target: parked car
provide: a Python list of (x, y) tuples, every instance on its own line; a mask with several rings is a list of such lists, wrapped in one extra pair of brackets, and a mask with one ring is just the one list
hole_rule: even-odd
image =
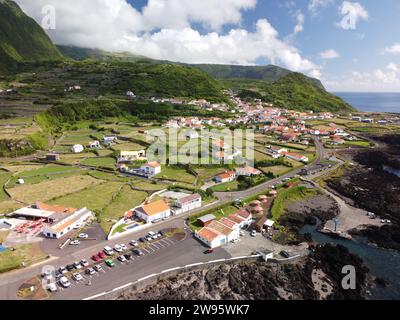
[(133, 249), (132, 251), (135, 255), (139, 256), (143, 256), (143, 252), (139, 249)]
[(124, 244), (120, 244), (120, 248), (121, 247), (123, 251), (127, 251), (128, 249), (126, 245)]
[(83, 278), (81, 274), (77, 273), (73, 274), (72, 278), (76, 281), (78, 281), (78, 282), (83, 280)]
[(114, 251), (111, 247), (107, 246), (104, 248), (104, 253), (109, 256), (112, 256), (114, 253)]
[(252, 230), (251, 235), (252, 237), (256, 237), (257, 235), (257, 231), (256, 230)]
[(47, 285), (47, 290), (51, 292), (56, 292), (58, 289), (55, 283), (51, 283)]
[(130, 254), (126, 254), (124, 255), (126, 259), (127, 260), (129, 261), (132, 260), (132, 256)]
[(67, 265), (66, 269), (68, 269), (66, 270), (70, 272), (73, 271), (75, 268), (74, 264), (70, 264), (72, 265)]
[(214, 252), (214, 250), (212, 249), (208, 249), (203, 253), (206, 254), (210, 254)]
[(78, 240), (74, 240), (70, 242), (70, 245), (77, 245), (75, 246), (80, 245), (80, 241)]
[(121, 262), (126, 262), (127, 260), (124, 255), (122, 255), (118, 257), (118, 260)]
[(131, 246), (137, 247), (138, 245), (137, 241), (133, 240), (131, 240), (130, 243)]
[(101, 265), (95, 265), (94, 267), (95, 271), (99, 272), (104, 270), (103, 269)]
[(121, 253), (123, 250), (121, 246), (119, 245), (115, 245), (114, 248), (115, 251), (119, 253)]
[(41, 274), (42, 279), (43, 278), (47, 278), (47, 279), (51, 278), (52, 272), (51, 270), (47, 270), (45, 271)]
[(71, 284), (69, 280), (65, 277), (62, 277), (59, 282), (62, 287), (67, 288), (71, 286)]
[(91, 259), (96, 262), (98, 262), (102, 260), (99, 256), (100, 255), (93, 255)]
[(280, 255), (285, 258), (290, 258), (290, 255), (287, 251), (283, 250), (279, 252), (279, 256)]
[(88, 267), (89, 266), (89, 262), (85, 259), (82, 259), (80, 262), (80, 264), (84, 267)]
[(240, 236), (245, 236), (245, 232), (241, 230), (240, 232)]
[(147, 242), (147, 239), (145, 237), (141, 237), (140, 239), (139, 237), (139, 241), (143, 243)]
[(146, 241), (151, 241), (154, 239), (148, 235), (144, 238), (146, 238)]
[(112, 259), (109, 259), (105, 261), (106, 265), (111, 268), (115, 267), (115, 264)]
[(105, 259), (107, 257), (105, 253), (104, 252), (100, 252), (99, 251), (98, 256), (100, 259)]
[(63, 275), (60, 271), (57, 270), (55, 273), (55, 275), (56, 279), (60, 279)]
[(164, 231), (160, 231), (157, 233), (161, 236), (159, 237), (164, 237), (165, 236), (165, 232)]
[(96, 273), (96, 272), (93, 268), (89, 268), (85, 270), (85, 273), (88, 275), (92, 275)]
[(78, 270), (82, 268), (82, 266), (80, 262), (75, 262), (74, 265), (75, 269), (77, 269)]
[(82, 234), (79, 234), (78, 238), (83, 239), (88, 239), (89, 235), (85, 233), (80, 233)]

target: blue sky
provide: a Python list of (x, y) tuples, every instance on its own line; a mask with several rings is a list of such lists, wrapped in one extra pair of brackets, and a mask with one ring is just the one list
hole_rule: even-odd
[(362, 0), (354, 1), (332, 0), (109, 0), (64, 1), (60, 0), (16, 0), (24, 9), (38, 21), (42, 20), (41, 9), (46, 4), (54, 5), (57, 13), (57, 29), (48, 31), (54, 42), (117, 51), (128, 51), (154, 58), (193, 63), (260, 64), (275, 64), (320, 78), (330, 91), (400, 91), (400, 0)]

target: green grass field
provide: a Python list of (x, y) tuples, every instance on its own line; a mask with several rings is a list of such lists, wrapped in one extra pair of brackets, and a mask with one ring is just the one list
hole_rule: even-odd
[(158, 179), (163, 179), (180, 182), (191, 184), (195, 184), (196, 177), (187, 172), (185, 169), (180, 169), (171, 167), (167, 167), (163, 165), (162, 168), (162, 172), (158, 175), (155, 177)]
[(284, 213), (288, 205), (299, 200), (303, 200), (318, 194), (318, 191), (315, 189), (310, 189), (303, 186), (294, 187), (289, 189), (285, 189), (281, 191), (275, 199), (272, 208), (271, 207), (272, 218), (274, 221), (279, 223), (279, 220)]
[(4, 252), (0, 253), (0, 273), (2, 273), (21, 268), (23, 263), (27, 266), (32, 264), (37, 263), (45, 259), (48, 256), (42, 251), (41, 251), (38, 244), (34, 243), (35, 244), (28, 244), (15, 246), (15, 251), (7, 250)]
[(215, 192), (225, 192), (234, 191), (238, 190), (238, 183), (235, 179), (235, 181), (233, 181), (217, 185), (212, 187), (211, 189)]
[(102, 167), (106, 168), (115, 169), (116, 161), (114, 158), (110, 157), (98, 157), (94, 158), (88, 158), (82, 161), (81, 164), (84, 165), (98, 167)]
[(108, 205), (111, 201), (113, 197), (123, 185), (122, 183), (118, 182), (106, 182), (101, 184), (84, 190), (80, 192), (73, 193), (55, 200), (51, 201), (51, 203), (56, 204), (78, 208), (86, 207), (92, 210), (96, 211), (100, 211)]
[(3, 201), (9, 199), (8, 195), (4, 192), (4, 184), (11, 178), (12, 174), (10, 173), (1, 173), (0, 176), (0, 201)]
[(146, 192), (142, 192), (133, 190), (129, 185), (125, 185), (121, 190), (111, 202), (110, 204), (105, 207), (99, 215), (100, 225), (105, 232), (108, 233), (115, 222), (123, 217), (125, 212), (139, 205), (144, 202), (148, 195)]

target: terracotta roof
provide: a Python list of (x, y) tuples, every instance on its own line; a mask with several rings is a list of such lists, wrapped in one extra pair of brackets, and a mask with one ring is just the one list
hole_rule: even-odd
[(157, 162), (150, 162), (146, 164), (146, 166), (150, 166), (151, 167), (156, 168), (161, 166), (161, 164)]
[(233, 221), (239, 224), (245, 222), (245, 219), (240, 216), (235, 214), (230, 214), (228, 218)]
[(218, 177), (222, 179), (226, 179), (231, 177), (237, 174), (233, 171), (229, 171), (229, 172), (219, 174)]
[(75, 208), (64, 207), (59, 205), (50, 205), (40, 202), (36, 202), (36, 206), (38, 209), (48, 211), (60, 213), (71, 214), (77, 211), (77, 209)]
[(229, 228), (233, 229), (237, 224), (238, 226), (238, 223), (229, 219), (230, 218), (222, 218), (218, 221), (223, 224)]
[(213, 221), (206, 227), (226, 236), (229, 236), (233, 231), (232, 229), (223, 224), (218, 221)]
[(236, 215), (240, 216), (242, 218), (246, 219), (246, 220), (250, 218), (251, 217), (251, 213), (250, 213), (246, 210), (240, 210), (236, 212)]
[(170, 208), (167, 203), (163, 200), (161, 200), (148, 204), (144, 205), (138, 209), (136, 209), (141, 211), (147, 215), (150, 216), (169, 210)]
[(181, 203), (186, 203), (199, 199), (201, 199), (201, 196), (200, 195), (196, 193), (196, 194), (189, 195), (179, 199), (178, 201)]
[(53, 228), (53, 231), (57, 233), (65, 229), (71, 225), (75, 222), (77, 221), (73, 220), (70, 220), (68, 221), (64, 222), (66, 223), (61, 224), (55, 228)]
[(205, 239), (210, 242), (214, 240), (218, 237), (220, 236), (220, 234), (206, 227), (204, 228), (202, 228), (198, 233), (198, 234), (201, 238)]
[(255, 168), (247, 166), (248, 167), (241, 168), (237, 168), (236, 171), (238, 171), (252, 174), (257, 175), (262, 173), (261, 171)]

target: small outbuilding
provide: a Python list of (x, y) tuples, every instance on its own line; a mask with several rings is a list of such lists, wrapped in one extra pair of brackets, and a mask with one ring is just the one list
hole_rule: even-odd
[(206, 215), (201, 217), (197, 219), (198, 223), (202, 226), (203, 226), (203, 227), (207, 225), (213, 221), (216, 220), (216, 216), (212, 214), (208, 214)]

